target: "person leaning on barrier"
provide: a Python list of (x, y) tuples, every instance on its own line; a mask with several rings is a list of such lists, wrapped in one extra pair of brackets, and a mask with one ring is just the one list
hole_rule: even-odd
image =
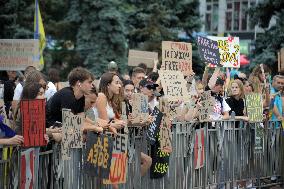
[[(131, 124), (134, 118), (133, 117), (131, 114), (132, 112), (132, 97), (134, 93), (134, 83), (130, 80), (126, 80), (123, 82), (124, 92), (124, 99), (126, 106), (126, 114), (128, 119), (128, 123)], [(141, 176), (144, 176), (150, 168), (152, 163), (152, 158), (142, 152), (141, 153), (141, 168), (140, 170)], [(146, 123), (143, 123), (143, 121), (141, 121), (141, 124), (146, 126)], [(151, 121), (152, 117), (149, 116), (149, 121)]]
[[(46, 86), (36, 82), (28, 82), (30, 83), (25, 83), (25, 84), (23, 88), (22, 95), (20, 100), (26, 100), (41, 99), (45, 99), (44, 93), (45, 91)], [(16, 128), (15, 129), (16, 133), (20, 135), (22, 134), (22, 123), (20, 109), (20, 105), (18, 104), (15, 110), (14, 119)], [(49, 140), (47, 135), (44, 136), (44, 137), (47, 141)], [(20, 139), (20, 137), (17, 138)]]
[[(89, 95), (93, 87), (92, 83), (95, 77), (87, 69), (79, 67), (75, 68), (69, 73), (68, 78), (70, 87), (66, 87), (55, 93), (47, 103), (46, 107), (47, 131), (48, 135), (53, 138), (56, 142), (60, 142), (62, 138), (61, 128), (62, 118), (62, 109), (70, 109), (75, 114), (84, 116), (85, 99), (85, 95)], [(85, 119), (83, 124), (83, 128), (88, 127), (94, 126), (92, 121)]]
[(94, 115), (93, 110), (93, 108), (96, 108), (96, 102), (98, 95), (96, 88), (93, 86), (90, 92), (90, 94), (85, 95), (85, 110), (86, 118), (85, 118), (87, 123), (85, 123), (82, 129), (83, 132), (87, 131), (102, 132), (104, 127), (109, 127), (110, 125), (107, 120), (100, 119), (97, 117), (96, 116), (93, 120), (92, 118), (93, 116), (90, 118), (88, 114), (89, 112), (93, 115)]
[(113, 133), (116, 134), (118, 130), (122, 129), (126, 124), (123, 120), (120, 119), (121, 111), (121, 102), (122, 90), (121, 81), (117, 74), (111, 73), (106, 73), (101, 76), (101, 78), (99, 86), (99, 92), (98, 97), (96, 101), (96, 106), (97, 107), (93, 108), (95, 116), (96, 117), (100, 119), (104, 120), (110, 123), (110, 126), (106, 125), (103, 129), (108, 130)]
[[(37, 83), (41, 85), (44, 89), (45, 91), (47, 87), (47, 83), (42, 73), (36, 70), (32, 70), (34, 71), (30, 71), (26, 78), (25, 82), (24, 82), (20, 84), (24, 87), (29, 84), (32, 83)], [(13, 103), (16, 103), (14, 108), (13, 109), (12, 114), (13, 112), (13, 117), (15, 117), (15, 114), (16, 116), (20, 105), (19, 102), (23, 97), (23, 88), (22, 89), (20, 95), (21, 95), (19, 99), (20, 100), (13, 101)], [(30, 99), (26, 93), (25, 96), (24, 97)], [(12, 128), (15, 127), (15, 123), (13, 123), (12, 126)], [(30, 98), (32, 99), (36, 98), (34, 97), (35, 98)], [(27, 93), (28, 91), (25, 92)], [(15, 119), (14, 120), (15, 122)]]
[[(215, 102), (214, 107), (213, 114), (210, 115), (211, 119), (216, 120), (223, 120), (228, 119), (230, 118), (229, 113), (229, 112), (231, 109), (221, 94), (223, 90), (224, 82), (221, 78), (215, 77), (217, 78), (210, 79), (209, 82), (209, 87), (211, 90), (211, 95), (215, 98)], [(213, 82), (213, 86), (212, 84)]]
[(245, 112), (244, 93), (244, 89), (242, 81), (237, 79), (238, 80), (233, 80), (230, 84), (228, 88), (229, 96), (226, 100), (227, 104), (229, 105), (231, 109), (229, 112), (230, 116), (232, 113), (233, 112), (235, 112), (235, 119), (240, 119), (246, 121), (248, 121), (248, 117), (244, 115), (246, 114)]

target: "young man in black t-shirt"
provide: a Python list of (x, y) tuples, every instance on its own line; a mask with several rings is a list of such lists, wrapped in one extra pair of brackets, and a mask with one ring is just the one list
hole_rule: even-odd
[(87, 70), (83, 68), (79, 67), (74, 69), (73, 69), (68, 76), (70, 87), (66, 87), (55, 93), (53, 97), (47, 102), (47, 109), (46, 113), (47, 123), (47, 127), (53, 126), (55, 122), (62, 122), (62, 109), (66, 108), (67, 109), (71, 109), (71, 111), (75, 114), (84, 113), (85, 98), (84, 94), (85, 95), (89, 94), (92, 88), (92, 83), (94, 78), (92, 74)]

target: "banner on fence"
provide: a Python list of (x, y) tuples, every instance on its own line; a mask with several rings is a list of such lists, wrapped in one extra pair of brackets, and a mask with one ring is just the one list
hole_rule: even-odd
[(21, 166), (20, 187), (21, 189), (32, 188), (33, 188), (35, 181), (35, 171), (39, 171), (37, 170), (35, 170), (35, 153), (36, 153), (34, 148), (30, 148), (21, 152)]
[(153, 115), (154, 119), (152, 123), (150, 123), (149, 127), (146, 134), (147, 136), (147, 138), (151, 144), (154, 144), (156, 142), (157, 138), (157, 133), (159, 133), (159, 128), (163, 117), (163, 113), (156, 107), (155, 107), (151, 115), (152, 117)]
[(208, 38), (212, 40), (217, 41), (220, 55), (220, 62), (221, 66), (226, 67), (240, 68), (240, 49), (239, 38), (230, 36), (228, 37), (222, 37), (208, 36)]
[(40, 68), (40, 64), (39, 60), (35, 57), (37, 57), (39, 53), (39, 45), (38, 40), (30, 39), (0, 39), (0, 70), (25, 70), (25, 68), (29, 66), (33, 66), (39, 69)]
[(209, 116), (213, 114), (213, 112), (215, 101), (214, 97), (211, 96), (211, 91), (206, 91), (202, 94), (200, 104), (201, 102), (201, 107), (199, 109), (199, 121), (202, 122), (208, 121), (212, 118)]
[(141, 63), (142, 63), (146, 64), (148, 68), (153, 68), (154, 66), (154, 60), (158, 60), (158, 53), (156, 52), (143, 51), (137, 50), (129, 50), (128, 61), (128, 65), (131, 66), (137, 66)]
[(127, 149), (128, 135), (124, 134), (117, 134), (117, 135), (114, 139), (113, 144), (113, 148), (111, 164), (110, 171), (108, 179), (104, 179), (103, 182), (105, 184), (115, 184), (126, 183), (127, 172), (128, 168)]
[(166, 116), (164, 117), (163, 117), (160, 128), (160, 134), (159, 132), (160, 139), (160, 143), (161, 151), (164, 152), (171, 153), (172, 151), (172, 138), (171, 127), (171, 123), (170, 119)]
[(204, 128), (196, 130), (195, 136), (194, 151), (194, 167), (195, 169), (199, 169), (203, 167), (204, 165), (205, 156), (204, 139)]
[(249, 121), (252, 122), (262, 122), (263, 120), (263, 110), (262, 95), (257, 93), (252, 93), (254, 94), (249, 94), (245, 96), (246, 102), (247, 113), (249, 118)]
[(147, 122), (149, 113), (148, 104), (148, 97), (145, 95), (138, 93), (134, 93), (132, 99), (132, 115), (134, 119), (132, 122), (132, 124), (136, 125), (142, 122)]
[(187, 83), (183, 76), (181, 72), (177, 71), (167, 71), (169, 70), (164, 71), (160, 70), (159, 73), (159, 77), (161, 80), (161, 84), (163, 88), (164, 94), (165, 92), (165, 97), (170, 101), (175, 101), (182, 100), (186, 101), (190, 98), (188, 94), (187, 86), (186, 85)]
[(101, 178), (108, 178), (110, 173), (111, 161), (112, 157), (113, 145), (113, 141), (112, 137), (107, 135), (99, 134), (93, 132), (89, 132), (87, 133), (86, 144), (86, 148), (84, 151), (84, 163), (83, 167), (84, 173), (90, 176)]
[(185, 76), (192, 74), (192, 46), (190, 43), (178, 42), (167, 41), (163, 41), (162, 44), (162, 61), (161, 70), (181, 71)]
[(166, 175), (169, 167), (169, 158), (170, 154), (166, 152), (163, 152), (160, 148), (160, 141), (159, 141), (153, 145), (151, 145), (151, 151), (152, 163), (150, 169), (150, 178), (152, 179), (156, 179), (161, 178)]
[(205, 37), (199, 36), (197, 36), (197, 41), (198, 49), (201, 60), (202, 60), (207, 64), (209, 63), (215, 65), (219, 65), (220, 63), (220, 55), (217, 41), (212, 40)]
[(34, 100), (21, 100), (20, 105), (20, 111), (22, 119), (22, 134), (24, 138), (23, 148), (24, 147), (25, 147), (45, 146), (47, 143), (44, 137), (44, 136), (46, 132), (46, 128), (45, 123), (46, 123), (45, 110), (45, 99), (36, 99)]
[(82, 148), (82, 133), (81, 128), (83, 121), (83, 120), (82, 116), (76, 115), (75, 115), (68, 109), (62, 109), (62, 142), (61, 146), (62, 158), (64, 160), (69, 160), (71, 159), (70, 154), (70, 149), (73, 148)]

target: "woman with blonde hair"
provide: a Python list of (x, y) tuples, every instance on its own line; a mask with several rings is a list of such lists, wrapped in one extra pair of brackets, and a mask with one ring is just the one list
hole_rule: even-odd
[(236, 119), (248, 120), (249, 119), (245, 116), (245, 112), (244, 93), (244, 87), (242, 81), (237, 79), (238, 80), (233, 80), (230, 84), (228, 88), (228, 92), (229, 96), (226, 100), (227, 104), (229, 105), (231, 109), (229, 112), (230, 115), (232, 115), (232, 112), (235, 112)]

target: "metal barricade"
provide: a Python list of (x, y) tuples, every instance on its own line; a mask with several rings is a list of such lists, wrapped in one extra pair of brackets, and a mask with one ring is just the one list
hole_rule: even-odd
[[(148, 143), (146, 137), (146, 128), (129, 128), (128, 145), (128, 167), (127, 182), (124, 184), (119, 184), (119, 189), (153, 189), (170, 189), (225, 188), (231, 188), (244, 187), (242, 188), (269, 186), (283, 184), (284, 166), (284, 155), (283, 150), (284, 138), (282, 134), (283, 130), (276, 122), (258, 123), (247, 123), (240, 121), (229, 121), (203, 122), (190, 122), (174, 123), (172, 127), (172, 142), (173, 150), (170, 156), (168, 173), (162, 178), (158, 179), (150, 179), (149, 173), (142, 177), (140, 173), (141, 165), (141, 152), (149, 154), (151, 147)], [(45, 189), (77, 189), (81, 188), (88, 189), (109, 189), (114, 187), (111, 185), (103, 185), (101, 179), (88, 176), (83, 172), (83, 149), (71, 149), (71, 160), (65, 161), (61, 160), (60, 144), (53, 144), (51, 150), (45, 151), (38, 151), (35, 155), (35, 177), (33, 188)], [(19, 188), (21, 179), (20, 164), (22, 155), (25, 149), (15, 149), (8, 151), (1, 147), (0, 174), (0, 188), (8, 189), (13, 188)]]

